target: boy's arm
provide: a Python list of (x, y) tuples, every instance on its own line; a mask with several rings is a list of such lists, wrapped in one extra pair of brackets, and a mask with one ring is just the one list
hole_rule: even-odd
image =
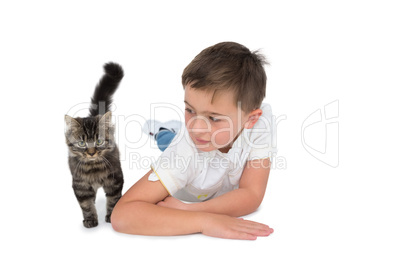
[(126, 192), (116, 205), (113, 211), (111, 219), (113, 228), (119, 232), (144, 235), (177, 235), (195, 233), (202, 233), (209, 236), (237, 239), (255, 239), (259, 236), (268, 236), (273, 230), (266, 225), (222, 215), (204, 212), (187, 211), (157, 206), (156, 204), (167, 197), (168, 193), (160, 181), (153, 182), (148, 180), (148, 176), (153, 171), (150, 171)]
[(269, 158), (263, 159), (248, 161), (245, 167), (240, 180), (239, 189), (231, 191), (221, 196), (203, 202), (190, 204), (185, 204), (178, 200), (171, 197), (166, 198), (163, 202), (158, 203), (159, 206), (182, 209), (184, 210), (206, 212), (221, 214), (237, 217), (249, 214), (253, 212), (258, 208), (262, 201), (264, 196), (268, 180), (270, 169), (270, 161)]

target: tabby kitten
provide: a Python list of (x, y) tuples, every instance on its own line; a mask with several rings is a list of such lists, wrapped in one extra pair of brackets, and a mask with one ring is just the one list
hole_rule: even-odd
[(98, 225), (98, 219), (95, 204), (96, 192), (99, 187), (103, 187), (107, 198), (107, 212), (105, 218), (106, 222), (110, 222), (111, 213), (115, 205), (121, 196), (124, 181), (119, 158), (119, 150), (115, 143), (114, 134), (114, 127), (111, 123), (111, 112), (109, 111), (112, 100), (112, 97), (124, 75), (123, 70), (120, 65), (113, 63), (108, 63), (104, 65), (105, 73), (97, 85), (93, 96), (91, 100), (90, 115), (84, 118), (73, 118), (67, 115), (65, 116), (66, 128), (65, 136), (67, 145), (69, 150), (69, 165), (73, 181), (73, 189), (83, 213), (83, 225), (88, 228), (94, 227)]

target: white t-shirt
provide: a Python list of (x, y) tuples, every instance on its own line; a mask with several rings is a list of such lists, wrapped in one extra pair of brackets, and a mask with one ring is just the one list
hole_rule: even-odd
[(272, 158), (277, 151), (276, 144), (276, 127), (274, 118), (269, 104), (264, 104), (260, 107), (263, 112), (257, 122), (252, 129), (244, 129), (237, 139), (236, 139), (228, 153), (223, 153), (218, 150), (207, 152), (203, 152), (197, 149), (190, 137), (186, 127), (183, 127), (168, 147), (151, 167), (153, 171), (147, 179), (151, 181), (155, 181), (160, 180), (170, 195), (182, 200), (192, 202), (197, 202), (207, 200), (218, 196), (238, 188), (241, 175), (247, 161), (268, 158)]

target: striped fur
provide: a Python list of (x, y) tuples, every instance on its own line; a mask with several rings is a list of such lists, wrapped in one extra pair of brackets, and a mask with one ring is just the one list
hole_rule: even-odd
[(110, 216), (115, 205), (121, 196), (124, 180), (119, 158), (119, 150), (115, 143), (114, 134), (114, 127), (111, 122), (111, 113), (109, 109), (113, 95), (117, 88), (123, 76), (123, 71), (120, 66), (114, 63), (109, 63), (104, 66), (105, 74), (101, 79), (95, 90), (93, 98), (91, 99), (90, 116), (83, 118), (73, 118), (67, 115), (65, 116), (66, 126), (66, 141), (69, 151), (69, 165), (73, 180), (73, 190), (80, 206), (84, 217), (83, 223), (85, 227), (90, 228), (98, 225), (98, 218), (95, 206), (96, 193), (99, 187), (103, 187), (107, 198), (105, 222), (110, 222)]

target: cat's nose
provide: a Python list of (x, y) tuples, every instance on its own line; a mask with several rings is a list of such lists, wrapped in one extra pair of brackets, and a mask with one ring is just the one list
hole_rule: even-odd
[(89, 147), (87, 151), (86, 152), (88, 155), (93, 156), (96, 152), (95, 148), (93, 147)]

